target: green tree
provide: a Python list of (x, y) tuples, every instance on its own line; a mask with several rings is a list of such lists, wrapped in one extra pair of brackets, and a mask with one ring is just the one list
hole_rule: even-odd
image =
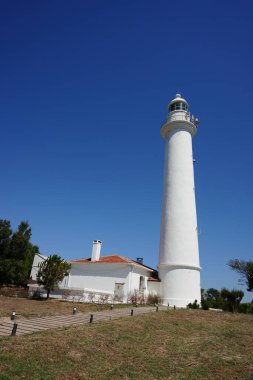
[(31, 243), (31, 228), (27, 222), (23, 221), (20, 223), (16, 232), (12, 231), (10, 223), (8, 220), (0, 220), (0, 285), (6, 285), (13, 284), (23, 286), (25, 286), (29, 277), (32, 265), (34, 254), (39, 252), (39, 248)]
[(39, 264), (39, 270), (38, 268), (37, 278), (38, 284), (43, 285), (47, 292), (47, 299), (48, 299), (51, 291), (58, 288), (58, 285), (68, 273), (72, 265), (65, 261), (59, 256), (54, 254), (50, 256), (43, 262)]
[(15, 260), (15, 285), (25, 285), (30, 274), (34, 256), (35, 253), (39, 253), (39, 248), (35, 245), (32, 244), (30, 240), (32, 235), (31, 228), (27, 222), (21, 222), (18, 227), (18, 229), (12, 236), (10, 248), (11, 248), (10, 253), (11, 258)]
[(221, 292), (214, 288), (210, 288), (203, 292), (202, 293), (202, 307), (204, 304), (205, 308), (221, 308), (222, 306), (222, 301), (220, 293)]
[(6, 220), (0, 220), (0, 284), (8, 284), (9, 282), (9, 277), (14, 277), (10, 275), (12, 270), (11, 261), (9, 258), (10, 247), (12, 232), (11, 228), (10, 221)]
[(10, 221), (1, 219), (3, 220), (0, 220), (0, 260), (7, 258), (9, 253), (11, 240), (12, 232), (11, 228)]
[(230, 292), (227, 288), (223, 288), (220, 293), (223, 303), (223, 309), (229, 311), (233, 311), (231, 312), (237, 311), (239, 305), (244, 295), (244, 292), (240, 290), (234, 289), (233, 288)]
[(228, 266), (233, 270), (240, 274), (241, 276), (240, 282), (244, 284), (246, 284), (248, 292), (249, 291), (253, 291), (253, 261), (247, 261), (235, 259), (233, 259), (228, 262)]

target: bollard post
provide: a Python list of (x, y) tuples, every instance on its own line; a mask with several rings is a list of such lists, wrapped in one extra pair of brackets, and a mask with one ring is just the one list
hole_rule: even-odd
[(135, 310), (131, 309), (131, 316), (133, 316), (134, 311)]
[(158, 306), (156, 306), (156, 312), (158, 312)]
[(90, 317), (90, 323), (93, 323), (93, 314), (91, 314)]
[(16, 318), (16, 314), (14, 310), (11, 315), (11, 320), (13, 320), (13, 322)]
[(77, 308), (75, 306), (73, 309), (73, 315), (75, 315), (77, 311)]
[(14, 322), (11, 334), (11, 336), (15, 336), (16, 335), (17, 327), (18, 326), (17, 323)]

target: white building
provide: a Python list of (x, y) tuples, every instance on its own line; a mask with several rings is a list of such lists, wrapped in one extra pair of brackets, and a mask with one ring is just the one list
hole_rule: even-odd
[[(101, 241), (94, 240), (91, 258), (74, 260), (67, 261), (71, 264), (71, 269), (68, 276), (59, 285), (59, 289), (53, 292), (51, 296), (71, 298), (74, 297), (80, 301), (91, 302), (96, 301), (121, 302), (125, 303), (136, 297), (139, 301), (146, 300), (149, 294), (159, 294), (159, 281), (157, 277), (157, 271), (143, 264), (141, 259), (134, 260), (118, 255), (100, 256)], [(38, 264), (47, 258), (41, 255), (35, 255), (29, 283), (29, 290), (32, 294), (38, 288), (37, 279)]]

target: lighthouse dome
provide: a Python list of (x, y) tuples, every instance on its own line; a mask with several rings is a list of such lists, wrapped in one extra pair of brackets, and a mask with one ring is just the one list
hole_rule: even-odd
[(176, 94), (175, 98), (169, 103), (168, 108), (170, 112), (175, 111), (181, 111), (179, 110), (188, 111), (189, 106), (186, 100), (181, 97), (181, 94)]

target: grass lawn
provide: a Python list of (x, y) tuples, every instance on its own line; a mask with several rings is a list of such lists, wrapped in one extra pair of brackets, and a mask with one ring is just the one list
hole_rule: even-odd
[[(88, 304), (76, 303), (51, 299), (52, 300), (35, 300), (24, 298), (18, 298), (12, 297), (0, 296), (0, 317), (9, 317), (14, 310), (16, 313), (18, 318), (22, 317), (29, 318), (63, 314), (68, 314), (72, 313), (73, 307), (77, 308), (79, 312), (97, 311), (105, 309), (108, 309), (108, 305)], [(114, 307), (124, 307), (128, 305), (114, 305)]]
[(197, 310), (171, 310), (134, 317), (108, 321), (90, 325), (76, 326), (19, 337), (4, 339), (0, 340), (0, 380), (26, 379), (41, 380), (84, 379), (203, 379), (253, 379), (253, 316), (249, 315), (225, 313)]

